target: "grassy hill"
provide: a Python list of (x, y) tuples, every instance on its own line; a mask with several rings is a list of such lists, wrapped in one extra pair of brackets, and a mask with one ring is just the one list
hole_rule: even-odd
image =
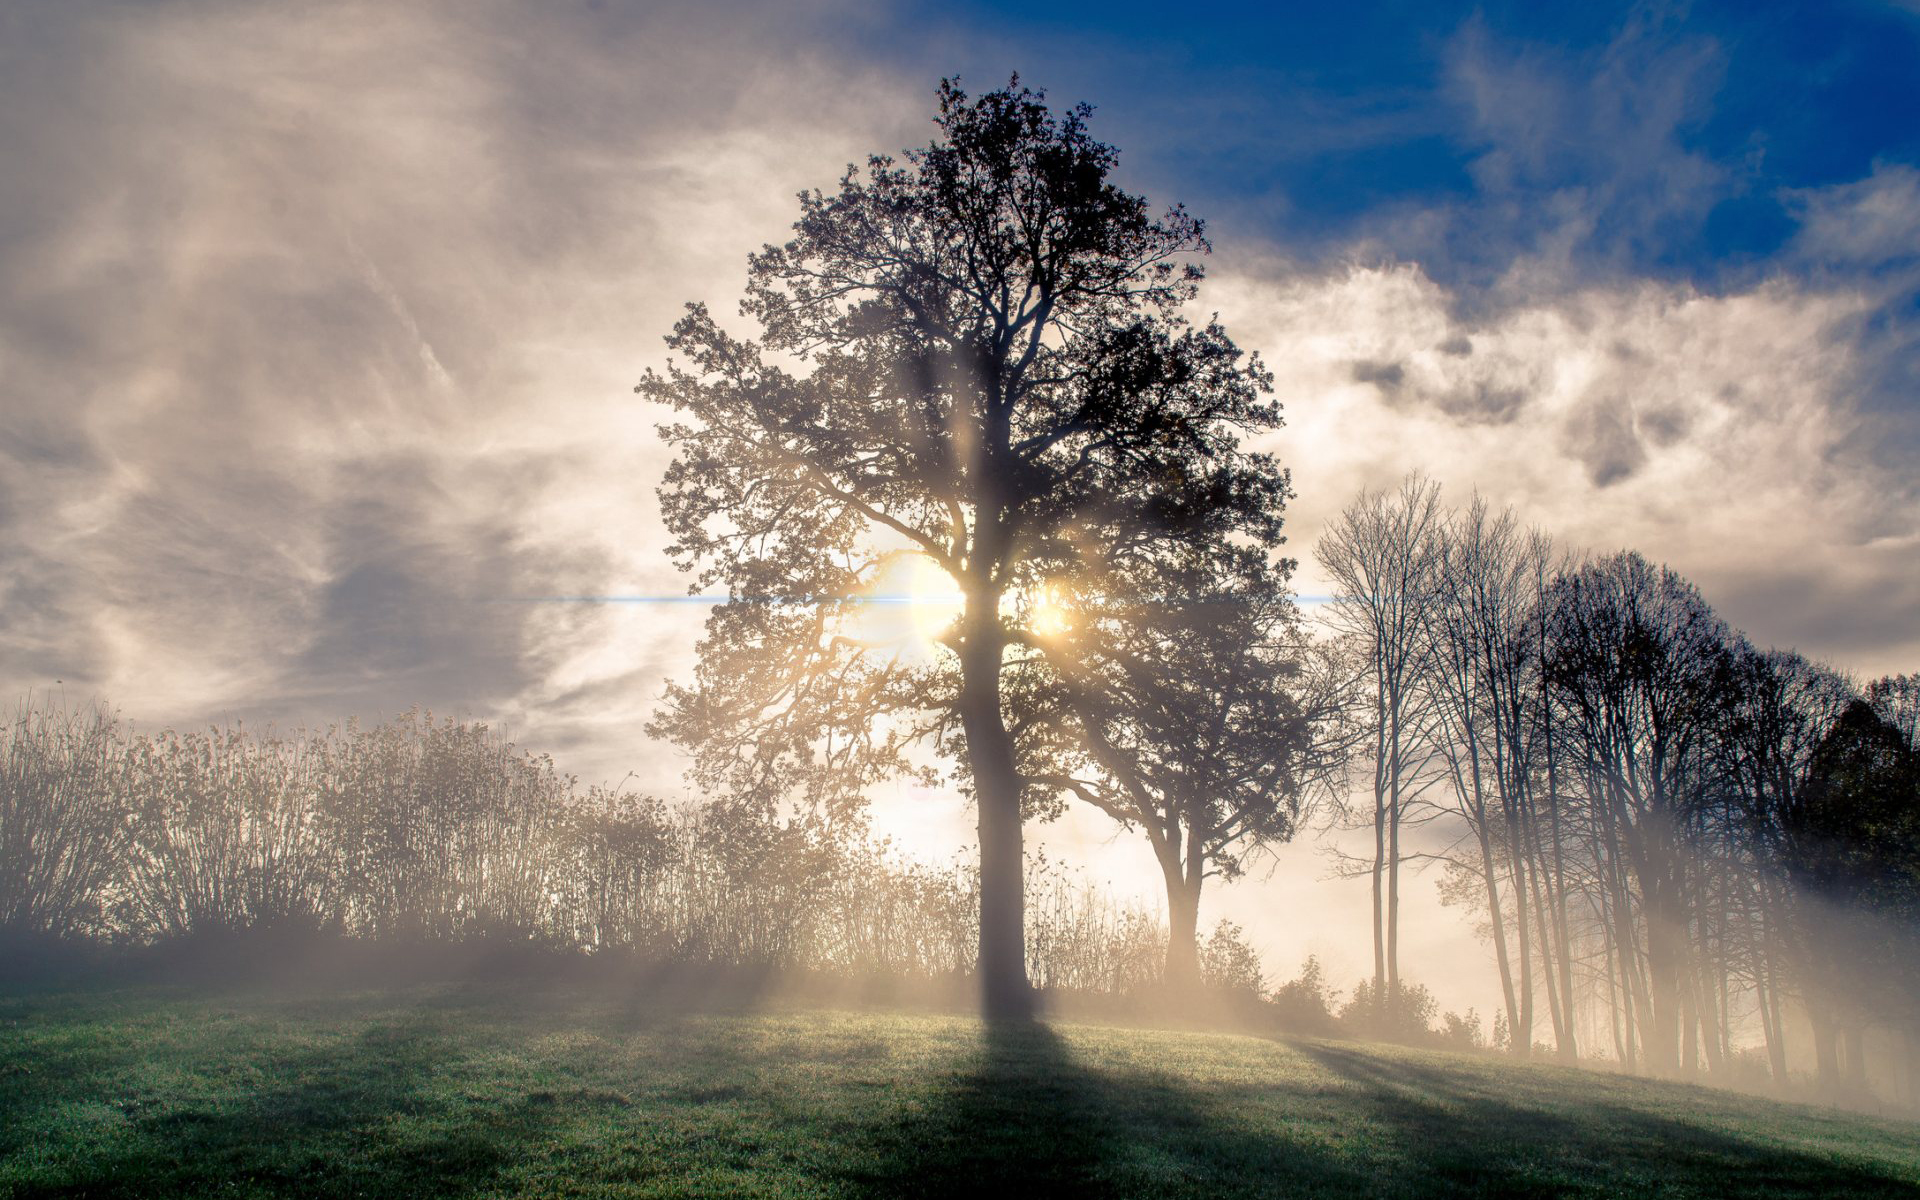
[(1068, 1025), (997, 1029), (954, 1015), (798, 1009), (686, 1011), (660, 996), (622, 999), (578, 990), (459, 986), (302, 997), (154, 989), (0, 998), (0, 1196), (299, 1195), (303, 1196), (958, 1195), (1418, 1195), (1847, 1196), (1920, 1195), (1920, 1126), (1576, 1070), (1370, 1045)]

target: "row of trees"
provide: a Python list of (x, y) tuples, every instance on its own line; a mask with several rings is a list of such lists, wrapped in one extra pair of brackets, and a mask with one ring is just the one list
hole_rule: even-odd
[[(386, 723), (277, 736), (233, 728), (137, 737), (102, 710), (23, 705), (0, 731), (0, 940), (12, 944), (85, 941), (142, 944), (248, 937), (251, 947), (327, 934), (392, 944), (492, 941), (664, 962), (728, 964), (866, 974), (959, 978), (975, 969), (977, 877), (969, 863), (929, 864), (903, 859), (853, 821), (837, 826), (745, 804), (677, 805), (619, 790), (579, 787), (548, 760), (518, 751), (481, 726), (412, 713)], [(1034, 902), (1026, 930), (1025, 964), (1037, 982), (1054, 989), (1123, 994), (1156, 986), (1164, 968), (1165, 925), (1157, 911), (1115, 903), (1061, 864), (1033, 855), (1023, 881)]]
[[(1839, 673), (1789, 652), (1758, 649), (1720, 619), (1687, 580), (1632, 553), (1576, 561), (1480, 500), (1450, 512), (1433, 482), (1413, 475), (1395, 492), (1368, 492), (1347, 508), (1317, 548), (1339, 590), (1330, 612), (1366, 665), (1375, 854), (1360, 866), (1375, 878), (1376, 986), (1391, 996), (1398, 980), (1397, 904), (1401, 864), (1436, 857), (1448, 864), (1448, 895), (1485, 915), (1515, 1050), (1530, 1048), (1542, 1006), (1558, 1052), (1570, 1060), (1596, 1035), (1624, 1065), (1665, 1073), (1729, 1069), (1744, 1034), (1762, 1039), (1776, 1079), (1787, 1076), (1787, 1011), (1806, 1012), (1821, 1081), (1860, 1080), (1863, 1030), (1875, 1023), (1920, 1038), (1920, 755), (1914, 739), (1920, 680), (1898, 675), (1859, 688)], [(1415, 848), (1402, 830), (1437, 822)]]
[[(900, 858), (853, 822), (839, 828), (740, 805), (680, 805), (608, 788), (581, 789), (547, 759), (520, 752), (479, 725), (412, 712), (382, 724), (279, 734), (232, 728), (139, 735), (101, 709), (22, 705), (0, 731), (0, 960), (61, 946), (215, 955), (245, 969), (270, 970), (337, 938), (400, 949), (520, 947), (652, 967), (682, 965), (813, 971), (854, 978), (961, 980), (975, 970), (979, 876), (968, 861), (934, 864)], [(1477, 1017), (1448, 1015), (1435, 1031), (1437, 1004), (1418, 984), (1404, 984), (1391, 1011), (1368, 980), (1344, 998), (1310, 958), (1299, 977), (1270, 994), (1262, 962), (1239, 927), (1226, 921), (1195, 941), (1193, 969), (1209, 1000), (1167, 988), (1168, 925), (1159, 909), (1118, 902), (1069, 867), (1039, 851), (1026, 859), (1026, 971), (1037, 987), (1135, 1011), (1177, 1011), (1311, 1033), (1350, 1033), (1476, 1047), (1483, 1044)]]

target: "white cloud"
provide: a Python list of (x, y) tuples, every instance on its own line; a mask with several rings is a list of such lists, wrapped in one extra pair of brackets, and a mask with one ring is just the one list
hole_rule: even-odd
[[(1309, 550), (1318, 528), (1363, 487), (1380, 487), (1419, 466), (1462, 497), (1474, 487), (1581, 549), (1637, 548), (1695, 578), (1728, 615), (1760, 641), (1789, 644), (1867, 671), (1896, 670), (1920, 654), (1920, 632), (1910, 622), (1920, 587), (1897, 549), (1920, 532), (1909, 479), (1875, 466), (1850, 450), (1858, 420), (1850, 399), (1862, 365), (1854, 325), (1872, 301), (1856, 291), (1815, 289), (1783, 278), (1724, 296), (1650, 282), (1557, 292), (1484, 317), (1462, 316), (1458, 299), (1412, 264), (1394, 263), (1310, 275), (1243, 272), (1218, 277), (1208, 298), (1243, 343), (1260, 349), (1274, 370), (1290, 424), (1273, 442), (1296, 476), (1295, 534), (1305, 591), (1319, 587)], [(1823, 601), (1784, 609), (1747, 603), (1748, 594), (1789, 591), (1808, 582)]]

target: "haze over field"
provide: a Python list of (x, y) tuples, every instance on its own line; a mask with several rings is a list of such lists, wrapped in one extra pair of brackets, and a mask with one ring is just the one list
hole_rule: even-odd
[[(1093, 102), (1095, 134), (1123, 148), (1122, 183), (1207, 218), (1214, 249), (1200, 303), (1272, 368), (1289, 425), (1270, 439), (1299, 493), (1287, 510), (1303, 595), (1329, 591), (1307, 549), (1354, 494), (1423, 467), (1458, 501), (1475, 488), (1579, 549), (1634, 548), (1690, 577), (1748, 635), (1871, 676), (1920, 667), (1920, 165), (1920, 14), (1909, 4), (1643, 6), (1588, 18), (1539, 17), (1522, 6), (1382, 6), (1354, 26), (1233, 13), (1163, 29), (1159, 10), (1035, 19), (1008, 6), (258, 5), (12, 5), (0, 21), (0, 564), (0, 672), (9, 688), (105, 697), (147, 728), (222, 720), (316, 724), (421, 705), (486, 720), (580, 775), (678, 791), (680, 762), (640, 732), (668, 677), (685, 679), (704, 610), (668, 563), (654, 491), (669, 456), (632, 384), (666, 358), (660, 337), (696, 297), (729, 322), (750, 250), (785, 239), (801, 188), (830, 188), (847, 162), (928, 140), (931, 81), (951, 73), (982, 89), (1017, 71), (1060, 103)], [(1366, 971), (1363, 886), (1319, 882), (1328, 865), (1306, 837), (1281, 851), (1273, 875), (1211, 892), (1201, 918), (1238, 917), (1278, 972), (1317, 950), (1343, 984)], [(1479, 942), (1420, 885), (1404, 916), (1404, 968), (1454, 1006), (1494, 1007)], [(943, 856), (969, 842), (971, 818), (954, 792), (901, 784), (876, 791), (878, 823), (919, 853)], [(1037, 834), (1123, 889), (1157, 890), (1146, 848), (1081, 809)]]

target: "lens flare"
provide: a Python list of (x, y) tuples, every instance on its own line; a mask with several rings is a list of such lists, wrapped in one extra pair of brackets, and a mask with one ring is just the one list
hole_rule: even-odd
[(953, 578), (933, 560), (921, 555), (912, 555), (904, 560), (901, 569), (904, 576), (900, 590), (909, 608), (915, 636), (924, 643), (935, 643), (944, 637), (963, 613), (964, 597)]

